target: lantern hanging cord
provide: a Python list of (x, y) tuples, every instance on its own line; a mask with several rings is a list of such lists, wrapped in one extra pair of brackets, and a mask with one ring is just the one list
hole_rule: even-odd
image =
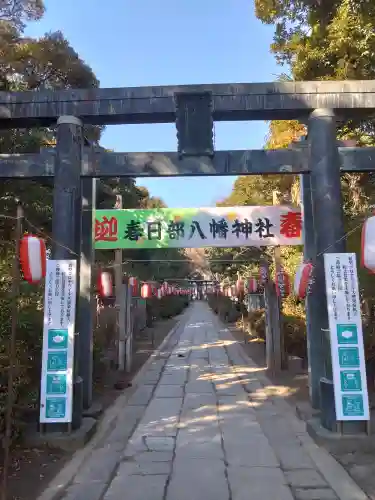
[[(38, 236), (42, 237), (55, 245), (57, 245), (65, 249), (73, 256), (78, 258), (81, 256), (70, 248), (55, 240), (45, 232), (41, 230), (26, 217), (24, 215), (23, 219), (30, 227), (34, 229)], [(104, 267), (111, 269), (121, 265), (133, 262), (143, 263), (150, 262), (186, 262), (190, 259), (173, 260), (169, 259), (162, 260), (158, 259), (129, 259), (129, 258), (120, 263), (112, 264)], [(340, 238), (326, 248), (321, 252), (317, 254), (317, 258), (322, 255), (333, 246), (343, 240), (348, 238), (352, 234), (362, 227), (363, 223), (365, 222), (369, 215), (373, 215), (373, 209), (370, 214), (365, 216), (361, 222), (353, 228), (347, 232)], [(247, 260), (238, 260), (234, 258), (230, 260), (212, 259), (206, 259), (206, 261), (209, 262), (224, 263), (228, 262), (233, 263), (244, 263), (249, 261)], [(7, 214), (0, 214), (0, 218), (17, 221), (18, 217), (6, 215)], [(240, 255), (247, 251), (252, 247), (247, 247), (237, 255)], [(100, 266), (94, 263), (94, 267), (100, 268)]]

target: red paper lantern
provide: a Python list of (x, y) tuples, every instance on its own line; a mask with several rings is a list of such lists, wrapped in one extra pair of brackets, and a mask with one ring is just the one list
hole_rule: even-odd
[(244, 286), (244, 281), (242, 279), (238, 279), (236, 285), (236, 292), (237, 294), (241, 294), (244, 293), (245, 285)]
[(261, 264), (259, 271), (260, 284), (263, 285), (267, 283), (268, 279), (268, 270), (266, 266), (262, 265)]
[(251, 295), (251, 293), (256, 293), (258, 290), (258, 282), (255, 278), (251, 277), (249, 277), (247, 285), (248, 291)]
[(35, 284), (41, 281), (45, 277), (46, 271), (46, 248), (44, 240), (36, 236), (30, 235), (25, 235), (20, 242), (20, 261), (21, 267), (25, 280), (31, 284)]
[(291, 291), (291, 285), (289, 275), (284, 271), (286, 270), (279, 270), (276, 274), (276, 291), (278, 296), (282, 298), (284, 298), (290, 295)]
[(129, 281), (128, 282), (132, 289), (132, 296), (137, 296), (138, 294), (138, 282), (137, 278), (133, 277), (129, 277)]
[(294, 281), (294, 293), (298, 298), (303, 299), (306, 297), (311, 278), (313, 270), (313, 266), (312, 263), (303, 263), (297, 268)]
[(374, 215), (365, 221), (362, 228), (361, 247), (361, 266), (367, 269), (373, 273), (375, 273), (375, 215)]
[(98, 276), (98, 292), (100, 297), (104, 298), (113, 296), (113, 280), (112, 275), (110, 272), (106, 271), (99, 271)]
[(141, 297), (145, 299), (150, 298), (152, 294), (152, 292), (151, 285), (148, 283), (144, 283), (141, 287)]

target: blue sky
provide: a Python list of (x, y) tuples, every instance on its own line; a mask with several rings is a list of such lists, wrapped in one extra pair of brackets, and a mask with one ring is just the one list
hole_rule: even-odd
[[(27, 35), (40, 36), (49, 31), (61, 30), (77, 52), (92, 68), (104, 87), (212, 83), (251, 82), (273, 81), (281, 71), (269, 51), (273, 31), (272, 27), (262, 25), (255, 17), (253, 0), (141, 0), (45, 0), (47, 11), (41, 22), (29, 25)], [(234, 178), (230, 177), (200, 178), (156, 179), (140, 180), (139, 184), (147, 186), (152, 194), (161, 197), (171, 207), (189, 207), (210, 206), (230, 193)], [(108, 127), (102, 137), (102, 145), (117, 151), (164, 151), (177, 149), (176, 134), (174, 124), (154, 124), (156, 125), (114, 126)], [(215, 123), (215, 149), (251, 149), (262, 148), (267, 131), (267, 126), (264, 122)]]

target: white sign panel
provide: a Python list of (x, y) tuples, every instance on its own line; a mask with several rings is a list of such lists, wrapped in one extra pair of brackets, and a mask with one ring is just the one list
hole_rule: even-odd
[(369, 408), (361, 315), (360, 307), (356, 257), (354, 253), (324, 254), (325, 275), (329, 322), (336, 414), (337, 421), (369, 420)]
[(72, 421), (73, 364), (74, 356), (74, 330), (76, 295), (76, 260), (47, 260), (45, 288), (43, 342), (41, 386), (40, 423), (68, 423)]

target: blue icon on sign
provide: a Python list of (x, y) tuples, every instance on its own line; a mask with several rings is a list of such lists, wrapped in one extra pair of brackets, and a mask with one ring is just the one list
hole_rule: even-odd
[(67, 349), (68, 345), (68, 330), (64, 329), (50, 329), (52, 330), (48, 330), (48, 348), (51, 349)]
[(52, 351), (48, 352), (47, 361), (47, 370), (50, 371), (58, 371), (67, 370), (67, 351), (61, 351), (51, 352)]
[(67, 381), (66, 374), (47, 374), (46, 386), (46, 390), (47, 394), (66, 394), (67, 390)]
[(47, 419), (48, 418), (53, 419), (64, 418), (66, 414), (66, 399), (64, 398), (46, 398), (46, 410), (45, 414)]

